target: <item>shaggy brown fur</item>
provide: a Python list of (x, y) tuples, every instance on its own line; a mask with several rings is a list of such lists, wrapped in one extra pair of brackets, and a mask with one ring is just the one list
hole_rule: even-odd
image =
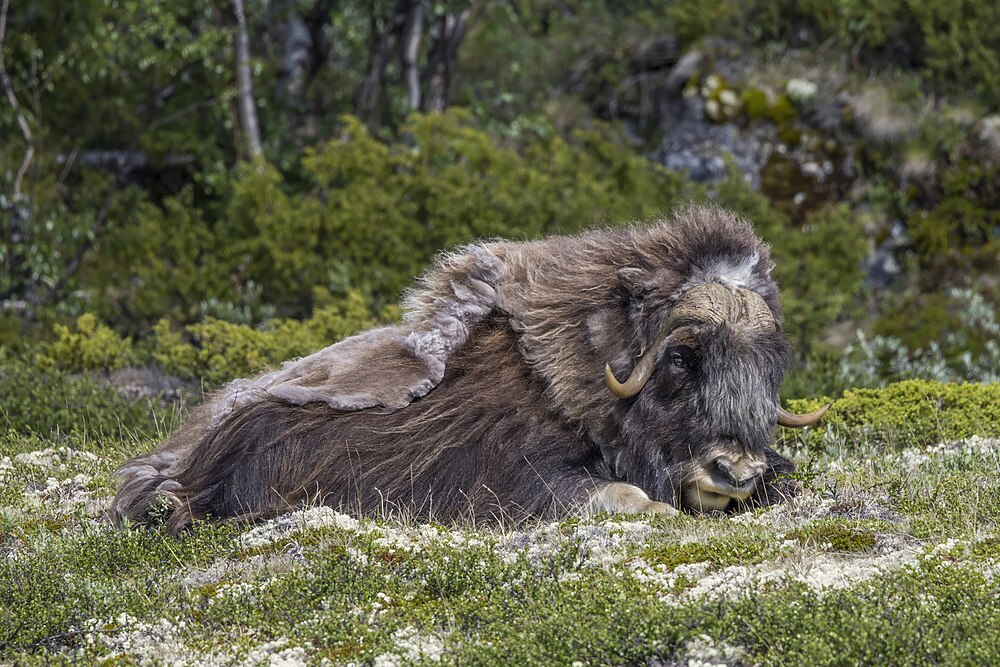
[[(652, 500), (610, 509), (659, 511), (686, 505), (685, 484), (699, 476), (715, 475), (705, 457), (724, 451), (741, 460), (768, 461), (748, 502), (769, 502), (775, 493), (771, 480), (792, 465), (766, 447), (774, 427), (777, 395), (788, 357), (769, 253), (747, 223), (720, 209), (691, 207), (657, 224), (524, 243), (500, 242), (470, 246), (441, 260), (407, 299), (404, 324), (366, 332), (257, 378), (236, 381), (211, 399), (157, 451), (136, 458), (120, 470), (125, 482), (114, 503), (115, 517), (144, 522), (151, 504), (166, 502), (169, 527), (176, 532), (201, 517), (265, 517), (305, 503), (318, 502), (361, 513), (401, 511), (439, 519), (557, 516), (585, 509), (602, 489), (623, 482), (636, 486)], [(752, 332), (738, 319), (692, 328), (668, 344), (648, 386), (635, 398), (618, 399), (605, 388), (602, 369), (607, 361), (621, 378), (657, 336), (674, 306), (693, 287), (715, 282), (760, 295), (774, 318), (773, 332)]]

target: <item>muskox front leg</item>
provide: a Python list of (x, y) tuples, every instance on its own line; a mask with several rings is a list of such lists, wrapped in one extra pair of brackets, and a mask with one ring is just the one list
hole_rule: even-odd
[(593, 516), (601, 512), (658, 514), (672, 516), (678, 514), (678, 510), (668, 504), (651, 500), (643, 490), (636, 486), (627, 483), (616, 482), (605, 484), (599, 487), (590, 495), (583, 512), (585, 516)]

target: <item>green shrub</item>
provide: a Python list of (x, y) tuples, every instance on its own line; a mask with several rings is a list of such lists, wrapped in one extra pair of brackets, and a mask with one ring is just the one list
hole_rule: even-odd
[(157, 206), (147, 201), (136, 206), (130, 221), (110, 228), (82, 272), (81, 282), (93, 296), (97, 315), (121, 324), (122, 330), (144, 335), (162, 316), (185, 325), (218, 313), (253, 325), (255, 315), (266, 315), (260, 304), (274, 304), (277, 315), (303, 318), (317, 306), (317, 294), (355, 289), (369, 298), (375, 312), (394, 301), (440, 250), (487, 237), (535, 237), (548, 232), (571, 232), (602, 223), (646, 219), (666, 210), (687, 194), (684, 178), (644, 159), (623, 138), (604, 126), (576, 131), (568, 140), (557, 137), (538, 138), (518, 150), (475, 128), (468, 113), (453, 109), (447, 113), (413, 116), (399, 134), (406, 139), (389, 144), (372, 135), (360, 120), (345, 116), (339, 137), (305, 152), (300, 164), (289, 175), (266, 163), (241, 164), (210, 197), (190, 185)]
[[(683, 193), (683, 178), (645, 160), (609, 130), (576, 131), (571, 143), (554, 136), (531, 143), (522, 153), (501, 145), (473, 126), (468, 115), (457, 110), (440, 115), (416, 116), (402, 130), (412, 141), (389, 146), (378, 141), (355, 119), (345, 118), (341, 138), (310, 152), (303, 162), (318, 190), (306, 200), (306, 219), (315, 206), (315, 223), (270, 230), (279, 236), (268, 243), (317, 249), (316, 266), (289, 272), (298, 279), (315, 273), (312, 284), (321, 284), (332, 259), (346, 265), (351, 285), (375, 294), (377, 303), (392, 301), (440, 250), (476, 239), (499, 236), (521, 238), (556, 232), (572, 232), (602, 223), (648, 218), (669, 208)], [(269, 259), (280, 267), (288, 262), (275, 254)], [(281, 240), (287, 234), (297, 234), (296, 240)]]
[(56, 433), (83, 433), (97, 437), (126, 434), (145, 436), (157, 434), (157, 424), (171, 413), (171, 408), (164, 409), (152, 404), (130, 402), (96, 376), (68, 374), (56, 368), (42, 371), (35, 366), (0, 354), (0, 426), (21, 433), (36, 433), (46, 437)]
[(911, 238), (920, 252), (919, 256), (924, 263), (939, 262), (941, 257), (953, 252), (967, 252), (971, 249), (985, 246), (994, 234), (993, 231), (1000, 222), (1000, 213), (989, 211), (970, 201), (964, 196), (954, 196), (945, 199), (931, 210), (921, 210), (914, 213), (908, 220)]
[(95, 315), (88, 313), (77, 318), (75, 330), (61, 324), (55, 324), (54, 329), (56, 339), (50, 343), (43, 344), (36, 356), (36, 363), (45, 368), (56, 368), (71, 372), (98, 370), (110, 371), (124, 366), (134, 361), (133, 343), (131, 339), (121, 337), (106, 325), (99, 323)]
[(839, 399), (820, 398), (788, 401), (789, 409), (798, 412), (809, 412), (828, 402), (833, 404), (819, 427), (847, 434), (865, 434), (874, 442), (894, 443), (907, 446), (924, 446), (947, 440), (964, 438), (974, 435), (1000, 437), (1000, 384), (950, 384), (921, 380), (909, 380), (878, 389), (849, 389)]
[(709, 35), (718, 34), (721, 28), (728, 28), (735, 13), (733, 4), (727, 0), (678, 0), (667, 7), (665, 13), (678, 37), (682, 45), (688, 46)]
[(859, 330), (856, 341), (841, 351), (837, 375), (842, 386), (861, 387), (883, 386), (890, 382), (908, 379), (921, 379), (945, 382), (1000, 382), (1000, 314), (991, 298), (977, 291), (956, 289), (928, 295), (903, 295), (888, 300), (886, 312), (875, 324), (875, 336), (870, 339)]
[(855, 62), (866, 67), (873, 65), (899, 65), (919, 70), (942, 89), (964, 95), (971, 91), (995, 105), (1000, 84), (1000, 7), (990, 0), (967, 0), (960, 2), (945, 0), (893, 0), (826, 2), (819, 0), (756, 0), (747, 5), (744, 24), (756, 42), (779, 41), (798, 43), (804, 41), (817, 45), (833, 38), (853, 52)]
[(257, 328), (210, 318), (185, 327), (183, 334), (164, 319), (155, 326), (151, 347), (151, 357), (165, 372), (184, 378), (201, 380), (210, 385), (217, 385), (234, 378), (249, 376), (289, 359), (310, 354), (364, 328), (379, 324), (371, 317), (367, 301), (355, 290), (336, 304), (319, 309), (307, 320), (272, 320)]
[(96, 314), (115, 323), (119, 329), (144, 334), (148, 325), (163, 317), (185, 322), (199, 319), (199, 304), (213, 297), (228, 300), (236, 298), (241, 276), (237, 258), (229, 251), (234, 238), (214, 224), (191, 186), (186, 186), (176, 195), (164, 198), (160, 206), (146, 199), (137, 204), (125, 223), (116, 225), (104, 235), (98, 252), (91, 253), (81, 270), (80, 283), (90, 294)]

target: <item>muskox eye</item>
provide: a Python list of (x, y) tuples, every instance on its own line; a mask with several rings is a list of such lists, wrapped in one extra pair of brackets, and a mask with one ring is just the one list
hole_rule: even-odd
[(675, 352), (670, 355), (670, 364), (677, 368), (683, 368), (687, 365), (682, 354), (678, 352)]

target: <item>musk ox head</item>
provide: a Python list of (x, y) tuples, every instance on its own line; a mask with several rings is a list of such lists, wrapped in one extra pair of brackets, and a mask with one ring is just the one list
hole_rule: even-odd
[[(721, 209), (694, 207), (677, 212), (677, 219), (668, 229), (657, 228), (641, 234), (615, 271), (619, 282), (619, 301), (615, 308), (626, 315), (622, 320), (604, 319), (599, 327), (605, 335), (593, 337), (597, 348), (605, 348), (604, 383), (615, 401), (598, 439), (613, 476), (628, 479), (655, 499), (697, 511), (731, 509), (746, 503), (770, 503), (783, 488), (774, 484), (777, 477), (794, 469), (793, 464), (769, 448), (776, 426), (801, 427), (816, 423), (826, 411), (826, 407), (807, 415), (793, 415), (779, 406), (778, 393), (792, 353), (783, 328), (769, 250), (754, 234), (748, 223)], [(616, 331), (620, 342), (608, 331)]]
[(824, 414), (826, 407), (808, 415), (792, 415), (778, 405), (778, 393), (789, 362), (790, 346), (764, 299), (754, 291), (713, 282), (691, 287), (675, 302), (649, 349), (644, 351), (625, 382), (619, 382), (609, 364), (604, 367), (607, 388), (622, 401), (614, 411), (619, 437), (614, 445), (629, 452), (629, 457), (663, 462), (662, 495), (671, 495), (674, 506), (702, 510), (721, 510), (766, 492), (764, 487), (776, 474), (791, 470), (791, 464), (768, 449), (776, 424), (793, 427), (811, 425)]

